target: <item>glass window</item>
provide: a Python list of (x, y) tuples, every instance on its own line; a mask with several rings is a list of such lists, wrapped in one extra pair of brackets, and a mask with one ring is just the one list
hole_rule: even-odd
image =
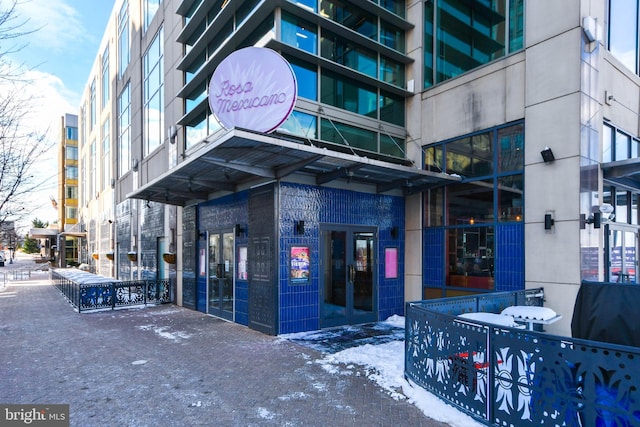
[(352, 148), (356, 148), (376, 152), (378, 151), (377, 136), (375, 132), (324, 119), (321, 119), (321, 139), (330, 142), (341, 145), (347, 145)]
[(640, 195), (636, 193), (633, 193), (631, 199), (632, 203), (631, 204), (631, 224), (635, 225), (639, 224), (639, 218), (640, 210), (639, 212), (638, 207), (640, 196)]
[(321, 56), (332, 61), (350, 68), (372, 77), (377, 78), (377, 55), (375, 52), (362, 48), (327, 31), (323, 31), (321, 41)]
[(77, 208), (75, 207), (66, 207), (66, 218), (69, 219), (77, 219)]
[(377, 119), (377, 96), (376, 89), (374, 88), (328, 71), (323, 70), (321, 80), (321, 102), (356, 113)]
[(317, 0), (289, 0), (289, 1), (310, 11), (316, 12), (317, 10)]
[(144, 31), (146, 31), (158, 10), (162, 0), (144, 0), (143, 3), (144, 25)]
[(435, 227), (444, 225), (444, 214), (443, 210), (444, 202), (444, 187), (440, 187), (438, 188), (430, 189), (425, 194), (425, 202), (426, 206), (425, 213), (425, 220), (424, 227)]
[(628, 68), (635, 73), (639, 72), (637, 68), (638, 48), (638, 0), (616, 0), (614, 1), (609, 1), (609, 49), (613, 55), (617, 58)]
[(90, 166), (89, 177), (90, 179), (89, 184), (90, 188), (89, 191), (89, 195), (92, 199), (96, 194), (96, 191), (98, 187), (96, 171), (97, 156), (96, 155), (96, 141), (92, 139), (90, 146)]
[(482, 134), (461, 138), (446, 144), (446, 161), (447, 173), (460, 175), (466, 178), (482, 176), (493, 174), (493, 156), (492, 139), (490, 133)]
[(616, 132), (615, 151), (615, 160), (625, 160), (629, 158), (630, 136), (619, 131)]
[(124, 0), (118, 15), (118, 68), (119, 76), (122, 77), (129, 63), (130, 57), (129, 32), (128, 0)]
[(302, 20), (283, 11), (282, 20), (282, 41), (285, 43), (311, 53), (317, 53), (317, 29), (315, 25)]
[(377, 40), (378, 35), (377, 26), (377, 18), (373, 15), (362, 10), (352, 4), (337, 0), (321, 0), (320, 7), (320, 15), (330, 19), (338, 23), (359, 33), (360, 34), (373, 40)]
[(163, 88), (164, 73), (163, 70), (163, 30), (161, 27), (143, 58), (143, 93), (144, 119), (145, 131), (143, 136), (145, 143), (145, 155), (150, 153), (162, 144), (163, 139), (164, 119)]
[(120, 95), (118, 101), (118, 110), (119, 150), (118, 156), (119, 160), (119, 172), (120, 176), (129, 171), (131, 164), (131, 143), (130, 126), (131, 122), (130, 103), (130, 86), (128, 82)]
[(317, 120), (316, 116), (298, 111), (293, 111), (289, 117), (278, 129), (277, 131), (314, 140), (317, 139)]
[(467, 183), (453, 184), (446, 187), (447, 190), (446, 207), (448, 225), (472, 225), (480, 223), (494, 222), (493, 208), (494, 194), (494, 180), (482, 180)]
[(386, 22), (382, 21), (381, 25), (380, 38), (380, 43), (390, 48), (402, 53), (405, 53), (405, 32), (402, 30)]
[(494, 290), (494, 265), (495, 243), (493, 227), (466, 227), (447, 229), (447, 236), (448, 267), (446, 277), (447, 286)]
[(66, 165), (65, 170), (66, 179), (78, 179), (78, 167), (76, 166)]
[(108, 117), (103, 124), (102, 129), (102, 160), (101, 164), (102, 174), (102, 189), (106, 188), (110, 185), (111, 175), (110, 147), (110, 120)]
[(509, 0), (509, 51), (514, 52), (524, 48), (524, 0)]
[(380, 61), (380, 79), (385, 82), (392, 84), (399, 87), (404, 87), (405, 83), (405, 78), (404, 65), (389, 59), (385, 57), (381, 56)]
[(109, 50), (108, 45), (103, 52), (102, 61), (102, 73), (101, 80), (102, 78), (101, 94), (102, 108), (104, 109), (106, 106), (110, 96), (110, 84), (109, 61)]
[(630, 219), (630, 213), (628, 210), (630, 196), (629, 192), (621, 190), (617, 190), (615, 204), (614, 208), (615, 216), (614, 221), (620, 223), (629, 223)]
[(69, 140), (73, 140), (77, 141), (78, 139), (78, 128), (76, 127), (67, 126), (66, 129), (66, 139)]
[(443, 172), (443, 149), (441, 145), (427, 147), (424, 151), (425, 158), (424, 162), (426, 171), (427, 170), (438, 172)]
[(639, 152), (639, 147), (640, 141), (637, 139), (633, 138), (631, 141), (631, 151), (630, 158), (638, 158)]
[(401, 126), (405, 126), (405, 102), (404, 98), (381, 91), (380, 100), (380, 120), (395, 124)]
[(318, 82), (317, 71), (316, 67), (312, 65), (286, 55), (286, 58), (290, 64), (295, 74), (298, 86), (298, 97), (305, 98), (316, 101), (317, 97), (318, 89), (317, 90)]
[(405, 17), (405, 0), (378, 0), (379, 5), (385, 9), (401, 17)]
[(381, 133), (380, 136), (380, 153), (401, 158), (406, 158), (406, 144), (404, 139)]
[(96, 82), (93, 78), (90, 88), (90, 123), (89, 121), (90, 127), (90, 131), (95, 127), (97, 114), (96, 109), (97, 108), (96, 103)]
[(66, 145), (65, 148), (66, 156), (66, 160), (78, 161), (78, 147), (76, 146)]
[(613, 132), (611, 127), (604, 125), (603, 128), (603, 158), (602, 160), (604, 163), (611, 162), (613, 157), (612, 148), (612, 144)]
[(498, 205), (499, 221), (523, 221), (524, 204), (523, 193), (524, 195), (523, 176), (520, 174), (516, 175), (503, 177), (498, 178)]
[(514, 126), (498, 129), (497, 134), (498, 162), (498, 172), (518, 171), (523, 169), (524, 161), (524, 124), (519, 124)]
[(186, 126), (186, 139), (185, 148), (188, 149), (204, 139), (208, 135), (207, 126), (207, 119), (206, 114), (202, 114), (196, 119), (191, 123)]
[(424, 59), (424, 88), (431, 87), (434, 83), (434, 25), (434, 7), (432, 1), (424, 1), (424, 20), (425, 18), (424, 27), (423, 43)]
[(65, 189), (66, 189), (65, 193), (67, 201), (69, 199), (77, 199), (78, 195), (78, 190), (77, 186), (73, 185), (67, 185)]
[(433, 0), (425, 3), (424, 40), (423, 46), (425, 63), (424, 86), (428, 87), (459, 75), (524, 47), (524, 0), (469, 1), (455, 0)]

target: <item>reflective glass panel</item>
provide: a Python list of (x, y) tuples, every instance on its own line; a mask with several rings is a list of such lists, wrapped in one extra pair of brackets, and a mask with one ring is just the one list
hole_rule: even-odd
[(282, 41), (285, 43), (311, 53), (317, 53), (317, 29), (315, 25), (302, 20), (287, 13), (283, 13), (282, 26)]
[(484, 180), (467, 183), (453, 184), (447, 186), (447, 224), (452, 226), (457, 225), (472, 225), (480, 223), (493, 221), (494, 184), (493, 180)]
[(524, 196), (523, 175), (520, 174), (516, 175), (498, 178), (498, 221), (523, 221), (524, 203), (523, 194)]
[(638, 47), (637, 42), (638, 38), (637, 34), (638, 28), (638, 4), (637, 0), (617, 0), (609, 2), (609, 49), (613, 55), (623, 63), (628, 68), (636, 74), (637, 70)]

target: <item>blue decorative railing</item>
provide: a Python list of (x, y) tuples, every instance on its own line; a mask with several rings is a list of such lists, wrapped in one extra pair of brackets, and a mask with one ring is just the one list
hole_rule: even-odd
[(123, 281), (107, 280), (96, 275), (95, 281), (86, 278), (81, 282), (56, 271), (52, 271), (51, 276), (52, 280), (60, 291), (78, 312), (82, 312), (91, 310), (112, 309), (129, 306), (170, 303), (172, 299), (171, 283), (169, 279)]
[(499, 312), (509, 305), (542, 305), (543, 289), (507, 292), (406, 303), (405, 375), (410, 380), (487, 425), (502, 426), (554, 425), (569, 426), (640, 426), (640, 348), (558, 336), (539, 332), (501, 326), (455, 317), (466, 312)]

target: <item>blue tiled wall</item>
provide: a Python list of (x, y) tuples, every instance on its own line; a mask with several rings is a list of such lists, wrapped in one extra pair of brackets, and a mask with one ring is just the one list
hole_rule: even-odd
[(434, 286), (438, 287), (444, 285), (444, 275), (445, 235), (445, 230), (442, 228), (425, 228), (423, 232), (423, 286)]
[(514, 291), (524, 289), (524, 224), (521, 222), (512, 224), (501, 224), (496, 227), (496, 238), (495, 285), (496, 291)]
[[(402, 197), (364, 193), (338, 189), (283, 183), (280, 187), (280, 204), (279, 305), (279, 334), (320, 329), (320, 291), (318, 262), (319, 252), (319, 232), (321, 224), (354, 224), (378, 227), (377, 264), (378, 289), (377, 298), (378, 318), (382, 320), (393, 314), (404, 314), (404, 201)], [(303, 284), (290, 283), (288, 268), (290, 246), (306, 246), (310, 248), (311, 264), (310, 281)], [(384, 250), (388, 247), (398, 247), (398, 279), (384, 279)], [(294, 223), (300, 220), (304, 221), (305, 235), (294, 234)], [(394, 238), (391, 231), (396, 226), (399, 234)]]

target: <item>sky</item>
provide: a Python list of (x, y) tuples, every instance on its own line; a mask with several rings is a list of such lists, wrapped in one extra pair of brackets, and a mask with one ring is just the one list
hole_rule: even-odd
[[(482, 424), (437, 397), (419, 386), (411, 383), (404, 376), (404, 340), (398, 340), (379, 344), (370, 343), (346, 349), (332, 354), (327, 354), (312, 363), (317, 363), (330, 373), (340, 375), (357, 375), (358, 365), (366, 368), (367, 376), (370, 380), (376, 383), (392, 397), (397, 400), (405, 400), (415, 406), (430, 418), (448, 424), (452, 427), (482, 427)], [(297, 341), (303, 340), (306, 333), (315, 340), (322, 340), (317, 330), (312, 332), (280, 335), (281, 339), (293, 339)], [(390, 317), (384, 322), (398, 328), (405, 329), (405, 317), (395, 315)]]
[[(114, 5), (114, 0), (17, 0), (13, 24), (23, 23), (17, 31), (24, 34), (18, 38), (0, 43), (0, 53), (16, 49), (6, 56), (14, 65), (22, 65), (26, 77), (34, 82), (25, 90), (38, 99), (31, 116), (24, 125), (36, 131), (47, 133), (47, 140), (53, 141), (53, 147), (32, 170), (42, 184), (39, 191), (29, 198), (34, 205), (25, 208), (30, 214), (20, 220), (23, 229), (21, 234), (27, 232), (34, 218), (51, 223), (57, 219), (57, 213), (52, 206), (50, 196), (57, 198), (57, 143), (60, 137), (60, 119), (65, 113), (78, 114), (81, 96), (100, 46), (102, 37)], [(14, 0), (0, 0), (0, 11), (5, 11)]]

